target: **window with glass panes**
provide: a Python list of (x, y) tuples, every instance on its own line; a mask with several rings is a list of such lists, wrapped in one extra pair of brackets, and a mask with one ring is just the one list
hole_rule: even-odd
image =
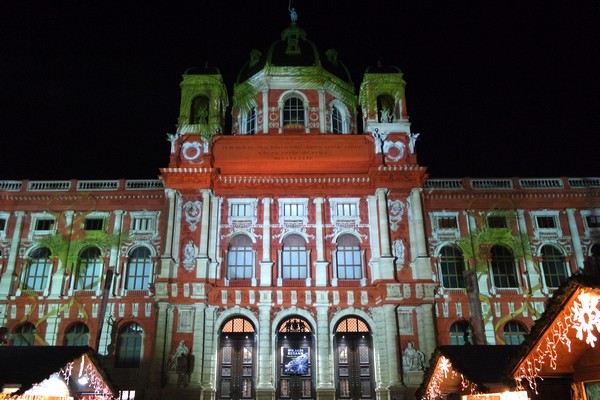
[(555, 247), (550, 245), (546, 245), (541, 248), (542, 267), (547, 288), (548, 287), (553, 288), (558, 288), (567, 278), (566, 267), (564, 257), (561, 251)]
[(227, 278), (231, 280), (234, 279), (252, 279), (253, 259), (253, 252), (251, 238), (245, 235), (241, 234), (235, 236), (230, 240), (227, 253)]
[(285, 237), (283, 241), (283, 246), (281, 255), (282, 259), (282, 279), (303, 279), (307, 278), (307, 259), (306, 242), (301, 236), (294, 234)]
[(439, 253), (440, 259), (440, 266), (443, 288), (465, 288), (464, 273), (464, 258), (462, 253), (458, 247), (454, 246), (443, 246)]
[(33, 346), (35, 343), (35, 338), (36, 330), (35, 326), (31, 323), (24, 323), (18, 327), (14, 332), (11, 339), (11, 344), (14, 346)]
[(348, 234), (344, 234), (339, 237), (337, 241), (336, 257), (337, 267), (337, 274), (339, 279), (362, 279), (362, 272), (361, 253), (359, 245), (359, 241), (355, 236)]
[(305, 121), (304, 110), (304, 106), (303, 102), (300, 98), (294, 97), (290, 97), (285, 101), (283, 111), (283, 123), (284, 127), (287, 125), (304, 125)]
[(125, 285), (125, 289), (130, 290), (147, 290), (149, 285), (151, 282), (152, 270), (151, 253), (149, 249), (143, 246), (133, 249), (129, 254), (129, 260), (127, 266)]
[(516, 288), (518, 285), (515, 267), (515, 260), (512, 252), (508, 247), (496, 245), (491, 248), (491, 266), (495, 288)]
[(456, 322), (451, 325), (450, 330), (450, 345), (463, 345), (466, 343), (470, 343), (471, 341), (470, 337), (472, 333), (472, 330), (469, 324), (466, 322), (460, 321), (462, 322)]
[(52, 265), (50, 259), (51, 254), (49, 249), (44, 247), (40, 247), (31, 252), (30, 259), (21, 279), (22, 285), (22, 289), (26, 290), (43, 291), (47, 286)]
[(245, 132), (247, 134), (252, 134), (256, 133), (256, 108), (252, 107), (248, 112), (246, 117)]
[(337, 106), (333, 105), (331, 108), (332, 129), (332, 133), (337, 133), (335, 134), (343, 133), (343, 124), (342, 115), (340, 111)]
[(116, 367), (121, 368), (132, 368), (139, 367), (142, 353), (143, 335), (143, 328), (138, 324), (132, 323), (123, 327), (119, 332), (117, 346)]
[(75, 279), (75, 290), (88, 290), (95, 289), (98, 285), (102, 270), (102, 263), (100, 250), (96, 248), (91, 247), (85, 249), (80, 253), (79, 262)]
[(85, 324), (81, 323), (77, 323), (70, 326), (65, 336), (65, 346), (89, 346), (89, 329)]
[(510, 321), (505, 324), (503, 331), (503, 338), (506, 345), (519, 345), (524, 342), (527, 332), (523, 325), (515, 321)]

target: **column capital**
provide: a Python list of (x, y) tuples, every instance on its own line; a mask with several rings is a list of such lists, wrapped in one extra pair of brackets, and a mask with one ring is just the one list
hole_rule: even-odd
[(266, 197), (262, 198), (262, 203), (266, 205), (266, 204), (270, 204), (269, 205), (273, 203), (273, 199), (269, 197)]
[(574, 215), (575, 213), (575, 208), (566, 208), (565, 211), (568, 215)]
[(316, 197), (313, 199), (313, 203), (316, 204), (323, 204), (325, 202), (325, 198), (321, 197)]
[(122, 215), (126, 212), (123, 210), (113, 210), (113, 213), (116, 215)]
[(15, 211), (14, 213), (17, 217), (21, 217), (21, 218), (25, 216), (26, 214), (26, 212), (24, 211)]

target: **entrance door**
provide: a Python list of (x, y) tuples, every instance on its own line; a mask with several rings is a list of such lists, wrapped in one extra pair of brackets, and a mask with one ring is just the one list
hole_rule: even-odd
[(221, 333), (219, 361), (220, 367), (217, 394), (218, 398), (222, 400), (242, 400), (255, 398), (255, 390), (253, 382), (255, 381), (255, 358), (254, 333), (226, 332)]
[(306, 400), (315, 398), (313, 382), (312, 355), (312, 334), (309, 326), (305, 321), (298, 319), (291, 319), (283, 323), (277, 336), (278, 346), (278, 377), (277, 398), (280, 400)]
[[(348, 331), (340, 324), (337, 329), (335, 336), (335, 343), (336, 353), (335, 357), (336, 383), (337, 398), (342, 399), (357, 400), (374, 399), (373, 367), (372, 358), (371, 336), (368, 330), (364, 332)], [(365, 323), (352, 317), (344, 321), (352, 320), (350, 325), (357, 321), (366, 327)]]

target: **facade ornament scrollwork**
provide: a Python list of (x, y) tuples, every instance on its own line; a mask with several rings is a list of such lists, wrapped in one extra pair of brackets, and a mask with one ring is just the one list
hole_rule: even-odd
[(183, 207), (185, 215), (185, 219), (190, 229), (193, 233), (196, 229), (196, 225), (200, 220), (201, 216), (201, 212), (202, 202), (198, 200), (194, 201), (189, 201), (185, 203)]
[(399, 224), (402, 220), (402, 216), (405, 208), (403, 203), (399, 200), (388, 200), (389, 210), (389, 220), (391, 229), (394, 231), (398, 230)]

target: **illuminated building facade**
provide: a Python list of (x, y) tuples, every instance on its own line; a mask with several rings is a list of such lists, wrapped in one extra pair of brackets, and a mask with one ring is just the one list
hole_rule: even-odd
[(4, 345), (90, 345), (97, 348), (124, 399), (335, 399), (412, 399), (432, 352), (439, 344), (517, 344), (543, 310), (546, 299), (562, 281), (579, 270), (597, 268), (600, 251), (600, 178), (431, 179), (417, 160), (416, 145), (420, 135), (410, 131), (402, 72), (397, 67), (375, 66), (366, 69), (358, 91), (334, 49), (321, 52), (294, 20), (266, 52), (252, 50), (236, 81), (231, 98), (217, 68), (188, 69), (183, 75), (177, 133), (169, 135), (170, 161), (156, 180), (58, 181), (0, 181), (0, 324)]

